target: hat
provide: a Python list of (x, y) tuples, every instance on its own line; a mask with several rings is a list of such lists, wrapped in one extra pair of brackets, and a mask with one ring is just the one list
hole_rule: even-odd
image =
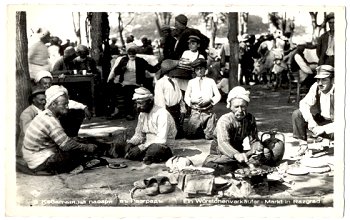
[(77, 52), (88, 52), (88, 47), (84, 45), (78, 45), (77, 48)]
[(47, 77), (53, 79), (53, 78), (50, 72), (43, 70), (41, 71), (39, 71), (36, 75), (34, 79), (35, 83), (39, 83), (39, 82), (42, 78)]
[(128, 45), (127, 49), (127, 53), (132, 55), (136, 55), (137, 53), (137, 46), (134, 45), (130, 45), (130, 48)]
[(178, 60), (167, 59), (165, 60), (161, 63), (161, 69), (162, 73), (165, 73), (177, 67), (179, 62)]
[(322, 79), (320, 78), (325, 78), (334, 76), (334, 67), (330, 65), (321, 65), (316, 68), (317, 75), (313, 78)]
[(32, 102), (32, 100), (36, 95), (41, 94), (45, 94), (45, 89), (43, 87), (39, 86), (35, 86), (34, 88), (33, 86), (32, 92), (29, 97), (29, 102)]
[(240, 98), (248, 102), (249, 104), (250, 100), (250, 97), (249, 99), (250, 92), (248, 91), (244, 88), (240, 86), (235, 86), (229, 93), (227, 99), (227, 108), (230, 108), (231, 106), (231, 100), (236, 98)]
[(206, 60), (202, 58), (199, 58), (195, 60), (191, 63), (191, 67), (195, 68), (198, 67), (207, 67), (207, 62)]
[(200, 42), (200, 38), (199, 37), (194, 35), (190, 35), (189, 38), (188, 42)]
[(326, 21), (328, 22), (330, 20), (335, 18), (334, 15), (334, 13), (333, 12), (329, 13), (326, 17)]
[(146, 100), (153, 99), (153, 94), (147, 89), (143, 87), (142, 87), (135, 89), (135, 92), (133, 96), (132, 100), (137, 100), (144, 101)]
[(53, 85), (45, 91), (46, 99), (46, 103), (45, 108), (49, 108), (47, 107), (50, 106), (52, 102), (56, 100), (59, 96), (66, 95), (65, 88), (63, 86)]
[(177, 21), (185, 26), (187, 25), (187, 22), (188, 20), (186, 16), (182, 14), (179, 15), (175, 17), (175, 21)]
[(64, 56), (68, 57), (73, 55), (77, 52), (75, 50), (72, 46), (68, 46), (64, 51)]

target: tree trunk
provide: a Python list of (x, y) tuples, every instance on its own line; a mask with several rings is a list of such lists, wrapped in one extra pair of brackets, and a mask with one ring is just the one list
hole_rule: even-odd
[(92, 58), (96, 61), (97, 65), (100, 65), (100, 60), (102, 52), (102, 45), (103, 41), (102, 36), (102, 13), (100, 12), (94, 12), (90, 14), (92, 14), (90, 23), (91, 25), (90, 33), (91, 37), (91, 52), (90, 54)]
[(123, 48), (125, 48), (125, 42), (123, 36), (123, 32), (124, 28), (123, 27), (123, 23), (121, 15), (121, 12), (119, 12), (118, 15), (118, 29), (120, 38)]
[(229, 86), (230, 90), (234, 87), (238, 85), (238, 70), (239, 56), (238, 58), (239, 50), (239, 43), (237, 38), (238, 32), (238, 28), (239, 22), (238, 24), (239, 19), (238, 12), (230, 12), (228, 15), (228, 31), (229, 35), (230, 53), (230, 59), (229, 80)]
[(26, 16), (26, 12), (16, 12), (16, 105), (16, 142), (20, 132), (19, 121), (19, 117), (22, 112), (29, 105), (28, 100), (31, 88), (30, 87), (30, 80), (28, 62), (28, 48)]
[(217, 22), (213, 20), (215, 19), (212, 17), (211, 20), (211, 27), (212, 25), (211, 32), (211, 38), (210, 40), (212, 45), (211, 45), (214, 49), (215, 47), (215, 40), (217, 32)]
[(74, 13), (76, 12), (72, 12), (73, 25), (75, 34), (76, 36), (76, 41), (77, 45), (80, 45), (82, 41), (81, 36), (80, 18), (81, 20), (80, 12)]

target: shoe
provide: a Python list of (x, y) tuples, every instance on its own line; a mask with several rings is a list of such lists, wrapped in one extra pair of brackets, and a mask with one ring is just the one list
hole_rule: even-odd
[(174, 185), (170, 183), (170, 181), (168, 177), (162, 177), (158, 180), (159, 188), (159, 193), (161, 194), (165, 194), (173, 192), (175, 190), (175, 186)]
[(154, 196), (159, 194), (159, 187), (157, 179), (153, 178), (149, 178), (145, 179), (134, 182), (134, 188), (132, 188), (130, 192), (130, 196), (133, 200), (134, 194), (137, 191), (135, 190), (139, 190), (139, 194), (142, 195)]

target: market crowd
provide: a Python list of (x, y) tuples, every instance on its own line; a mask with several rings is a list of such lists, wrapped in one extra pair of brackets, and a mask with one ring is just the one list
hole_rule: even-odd
[[(268, 146), (264, 146), (259, 138), (255, 117), (249, 113), (248, 108), (251, 98), (247, 85), (261, 83), (272, 84), (275, 90), (292, 71), (299, 80), (310, 91), (300, 102), (300, 108), (292, 114), (294, 137), (300, 140), (301, 154), (307, 149), (307, 129), (317, 136), (334, 139), (334, 13), (327, 15), (329, 30), (321, 36), (317, 45), (311, 45), (305, 42), (293, 46), (279, 30), (256, 39), (255, 35), (239, 35), (240, 45), (239, 55), (240, 69), (239, 86), (229, 89), (228, 81), (230, 53), (228, 44), (222, 45), (220, 52), (209, 47), (209, 38), (196, 29), (187, 26), (188, 18), (182, 14), (175, 17), (175, 27), (165, 25), (161, 27), (161, 38), (158, 48), (161, 52), (155, 62), (153, 45), (147, 37), (141, 37), (142, 46), (136, 46), (133, 35), (127, 36), (125, 48), (118, 47), (116, 38), (112, 38), (110, 48), (113, 60), (110, 73), (105, 82), (95, 61), (91, 58), (89, 48), (83, 45), (75, 45), (68, 42), (62, 45), (58, 37), (51, 37), (48, 30), (38, 29), (39, 40), (28, 49), (29, 70), (32, 86), (28, 108), (23, 111), (20, 117), (21, 134), (17, 144), (17, 158), (22, 160), (21, 166), (27, 166), (27, 171), (35, 175), (45, 171), (51, 174), (66, 172), (80, 172), (85, 169), (108, 163), (101, 156), (122, 157), (132, 160), (142, 161), (146, 164), (164, 162), (173, 156), (172, 148), (181, 138), (212, 140), (210, 153), (202, 165), (213, 168), (219, 172), (232, 172), (241, 165), (249, 163), (275, 165), (277, 163)], [(53, 84), (53, 78), (63, 79), (70, 75), (95, 75), (96, 86), (105, 89), (109, 104), (109, 120), (120, 119), (137, 120), (137, 125), (133, 136), (125, 142), (125, 146), (112, 152), (111, 146), (102, 143), (81, 141), (77, 135), (84, 118), (90, 119), (93, 114), (87, 105), (74, 100), (75, 89)], [(229, 112), (218, 118), (213, 107), (221, 101), (226, 102)], [(318, 61), (309, 62), (303, 53), (307, 49), (317, 50)], [(316, 114), (311, 110), (316, 107)]]

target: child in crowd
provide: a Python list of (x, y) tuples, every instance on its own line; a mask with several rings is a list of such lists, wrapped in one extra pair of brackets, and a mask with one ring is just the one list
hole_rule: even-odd
[(184, 51), (179, 61), (178, 67), (174, 70), (169, 72), (169, 76), (174, 78), (177, 82), (180, 88), (183, 92), (187, 90), (188, 81), (193, 78), (194, 73), (193, 71), (193, 67), (191, 66), (192, 62), (199, 58), (200, 58), (204, 59), (204, 55), (200, 54), (198, 50), (200, 46), (200, 39), (199, 37), (194, 35), (190, 35), (188, 40), (189, 46), (189, 50)]
[(191, 108), (191, 113), (190, 118), (188, 122), (188, 127), (186, 135), (188, 139), (199, 138), (204, 135), (207, 140), (211, 140), (213, 137), (213, 132), (215, 128), (216, 124), (217, 118), (216, 114), (212, 110), (214, 105), (220, 101), (221, 97), (220, 93), (214, 80), (205, 76), (205, 74), (207, 67), (207, 61), (203, 58), (199, 58), (192, 62), (192, 66), (196, 74), (196, 78), (189, 80), (188, 86), (185, 95), (185, 101), (187, 105)]

